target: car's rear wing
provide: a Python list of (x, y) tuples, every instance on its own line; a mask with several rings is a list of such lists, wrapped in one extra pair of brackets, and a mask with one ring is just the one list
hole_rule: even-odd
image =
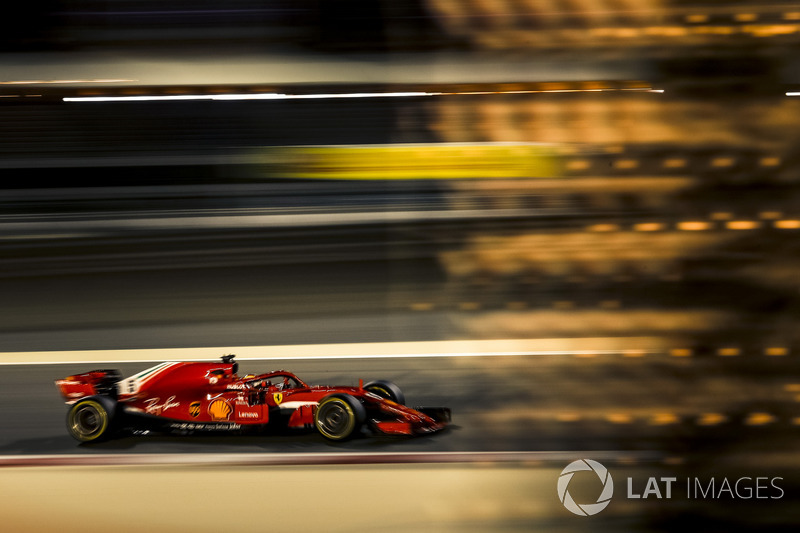
[(76, 375), (69, 376), (55, 381), (55, 384), (64, 398), (67, 404), (72, 404), (85, 397), (99, 395), (108, 396), (116, 398), (117, 394), (117, 382), (121, 380), (121, 374), (118, 370), (111, 369), (107, 370), (96, 370)]

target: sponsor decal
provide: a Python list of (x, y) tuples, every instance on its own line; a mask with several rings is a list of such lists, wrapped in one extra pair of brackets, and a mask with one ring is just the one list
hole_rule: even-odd
[(226, 389), (229, 390), (245, 390), (246, 388), (244, 384), (240, 383), (233, 383), (235, 384), (231, 384), (227, 385)]
[(237, 417), (242, 418), (246, 418), (255, 419), (259, 418), (259, 414), (256, 412), (239, 412), (238, 414), (237, 412)]
[(192, 402), (189, 407), (189, 413), (192, 418), (194, 418), (198, 417), (201, 411), (201, 402), (199, 401), (195, 401), (197, 402)]
[(216, 421), (223, 421), (229, 419), (232, 411), (232, 407), (228, 403), (228, 402), (222, 399), (217, 399), (210, 403), (208, 408), (208, 412), (212, 419)]
[(273, 396), (274, 401), (276, 405), (280, 405), (283, 400), (283, 394), (281, 393), (274, 393)]
[(172, 430), (193, 431), (219, 431), (238, 430), (242, 428), (242, 424), (230, 423), (173, 423), (168, 426)]
[(161, 399), (157, 397), (145, 400), (145, 412), (154, 415), (159, 415), (168, 410), (180, 406), (180, 402), (175, 402), (176, 396), (173, 395), (167, 399), (164, 403), (159, 403)]

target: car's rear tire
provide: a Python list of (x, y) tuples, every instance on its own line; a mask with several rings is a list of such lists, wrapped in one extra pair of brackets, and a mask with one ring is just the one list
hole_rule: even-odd
[(390, 381), (382, 380), (375, 380), (364, 385), (364, 389), (381, 397), (392, 401), (399, 404), (405, 405), (405, 397), (401, 389), (397, 385)]
[(67, 428), (71, 436), (80, 442), (95, 442), (108, 437), (111, 433), (114, 411), (114, 401), (107, 398), (99, 397), (92, 397), (76, 402), (70, 409), (67, 416)]
[(314, 417), (315, 428), (327, 439), (337, 441), (348, 439), (360, 429), (366, 418), (366, 412), (363, 405), (354, 397), (346, 394), (335, 394), (323, 398), (318, 405)]

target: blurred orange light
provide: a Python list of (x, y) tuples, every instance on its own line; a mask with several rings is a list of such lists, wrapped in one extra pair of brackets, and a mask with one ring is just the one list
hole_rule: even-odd
[(687, 221), (683, 222), (679, 222), (677, 226), (679, 230), (688, 231), (701, 231), (710, 229), (711, 225), (710, 223), (701, 221)]
[(796, 229), (800, 228), (800, 220), (793, 220), (787, 219), (785, 220), (779, 220), (774, 223), (774, 227), (781, 229)]
[(756, 229), (760, 227), (760, 223), (756, 221), (742, 220), (736, 221), (729, 221), (727, 224), (727, 228), (733, 230), (749, 230)]

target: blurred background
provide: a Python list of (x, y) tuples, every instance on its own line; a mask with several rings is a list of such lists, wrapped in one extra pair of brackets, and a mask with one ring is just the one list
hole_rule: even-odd
[[(519, 467), (547, 488), (548, 512), (533, 506), (436, 514), (441, 531), (609, 528), (667, 531), (679, 526), (708, 531), (795, 526), (800, 466), (794, 453), (800, 429), (800, 158), (799, 7), (788, 2), (649, 0), (52, 0), (22, 5), (0, 23), (0, 307), (0, 351), (7, 355), (54, 351), (458, 341), (521, 341), (531, 354), (500, 357), (285, 363), (307, 381), (381, 377), (393, 379), (418, 398), (451, 406), (459, 428), (429, 441), (386, 445), (389, 450), (480, 451), (603, 451), (606, 467), (633, 468), (629, 451), (655, 454), (639, 475), (735, 476), (743, 472), (784, 477), (785, 499), (751, 502), (732, 512), (729, 500), (612, 506), (590, 524), (575, 522), (556, 500), (555, 478), (569, 460)], [(83, 366), (8, 366), (0, 393), (7, 422), (0, 445), (3, 454), (232, 451), (274, 449), (325, 450), (317, 440), (236, 443), (228, 440), (125, 440), (121, 448), (77, 449), (62, 430), (62, 407), (51, 381)], [(118, 364), (127, 374), (149, 365)], [(345, 450), (371, 448), (357, 441)]]

